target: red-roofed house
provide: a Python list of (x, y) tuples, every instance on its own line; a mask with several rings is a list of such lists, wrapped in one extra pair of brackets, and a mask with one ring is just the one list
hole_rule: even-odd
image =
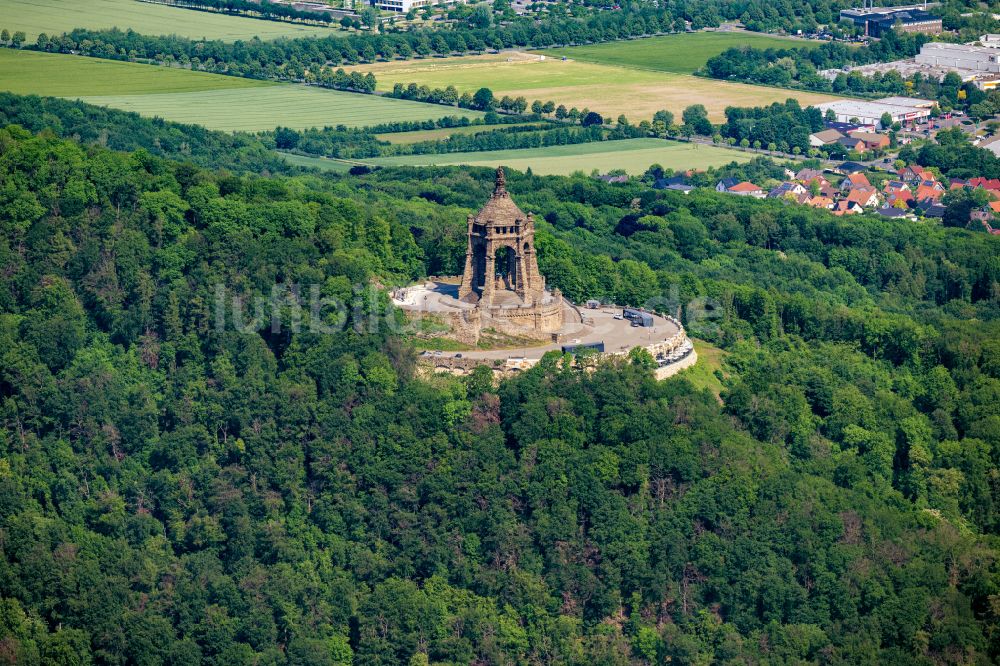
[(897, 172), (900, 178), (906, 182), (912, 183), (927, 180), (935, 180), (934, 174), (918, 165), (911, 165), (905, 167)]
[(729, 193), (744, 196), (748, 196), (756, 198), (764, 198), (766, 195), (762, 188), (748, 181), (744, 181), (730, 187), (726, 191)]
[(1000, 179), (988, 179), (981, 177), (976, 177), (968, 180), (966, 184), (970, 187), (975, 188), (979, 187), (987, 190), (996, 191), (1000, 191)]
[(845, 178), (841, 187), (842, 190), (851, 190), (861, 188), (873, 189), (871, 183), (863, 173), (852, 173)]
[(908, 189), (894, 189), (890, 188), (885, 191), (886, 205), (891, 206), (895, 206), (897, 202), (901, 202), (907, 206), (911, 206), (914, 201), (914, 194)]
[(914, 196), (917, 201), (921, 201), (930, 200), (937, 201), (943, 196), (944, 192), (943, 186), (934, 181), (925, 181), (918, 186)]
[(872, 188), (856, 188), (848, 193), (844, 200), (855, 202), (863, 208), (875, 207), (879, 205), (879, 197), (877, 192)]

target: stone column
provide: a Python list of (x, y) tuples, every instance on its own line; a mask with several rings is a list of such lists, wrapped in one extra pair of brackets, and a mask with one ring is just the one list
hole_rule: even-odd
[(532, 301), (528, 287), (528, 274), (526, 270), (526, 263), (524, 254), (519, 251), (516, 255), (516, 267), (517, 275), (516, 292), (523, 301), (525, 305), (531, 305)]
[(462, 281), (459, 289), (458, 298), (463, 299), (473, 293), (475, 285), (475, 271), (473, 259), (472, 240), (473, 215), (469, 215), (467, 219), (468, 228), (467, 235), (467, 250), (465, 264)]
[(484, 284), (480, 302), (484, 303), (488, 306), (492, 305), (496, 279), (495, 260), (494, 248), (492, 243), (488, 243), (486, 246), (484, 277)]

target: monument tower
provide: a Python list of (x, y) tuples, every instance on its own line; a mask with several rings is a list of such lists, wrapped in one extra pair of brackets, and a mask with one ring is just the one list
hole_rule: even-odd
[(460, 300), (478, 304), (482, 307), (507, 306), (530, 307), (541, 303), (545, 293), (544, 279), (539, 273), (534, 245), (534, 220), (530, 213), (526, 214), (514, 203), (506, 189), (505, 175), (501, 166), (496, 172), (495, 187), (490, 198), (477, 215), (468, 216), (468, 238), (465, 266), (458, 296)]

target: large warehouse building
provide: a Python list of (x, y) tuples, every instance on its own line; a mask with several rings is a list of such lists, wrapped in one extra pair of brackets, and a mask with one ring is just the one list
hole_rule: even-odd
[(864, 34), (873, 37), (880, 37), (886, 32), (890, 30), (907, 33), (918, 33), (937, 34), (942, 32), (943, 27), (941, 18), (930, 14), (921, 8), (917, 7), (907, 7), (881, 8), (871, 7), (842, 10), (840, 14), (840, 19), (850, 21), (864, 29)]
[(923, 45), (920, 52), (915, 58), (917, 64), (958, 70), (960, 74), (964, 71), (975, 73), (1000, 73), (1000, 54), (997, 49), (963, 44), (955, 44), (939, 42), (931, 42)]
[(858, 124), (880, 127), (882, 115), (888, 113), (894, 122), (905, 124), (914, 122), (929, 117), (933, 102), (916, 98), (896, 97), (890, 97), (875, 101), (845, 100), (823, 103), (814, 106), (826, 115), (827, 110), (832, 110), (836, 116), (836, 122), (853, 122), (857, 119)]

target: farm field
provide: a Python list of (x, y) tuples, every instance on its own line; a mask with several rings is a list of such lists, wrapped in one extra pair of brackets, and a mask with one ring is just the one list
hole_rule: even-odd
[(531, 126), (540, 126), (544, 124), (532, 123), (516, 123), (503, 125), (471, 125), (463, 127), (441, 128), (426, 130), (418, 130), (403, 132), (390, 132), (377, 134), (376, 137), (381, 140), (396, 144), (410, 144), (424, 141), (443, 140), (454, 135), (469, 135), (494, 130), (500, 128)]
[(19, 94), (33, 94), (64, 97), (75, 97), (84, 95), (125, 94), (185, 93), (211, 90), (230, 90), (267, 87), (276, 85), (269, 82), (163, 67), (77, 56), (20, 50), (0, 49), (0, 89)]
[(565, 56), (574, 60), (684, 74), (693, 73), (705, 64), (707, 60), (732, 47), (747, 46), (758, 48), (784, 48), (817, 46), (823, 42), (771, 36), (755, 33), (741, 32), (703, 32), (668, 35), (632, 40), (546, 50), (538, 52), (546, 55)]
[[(751, 154), (726, 148), (653, 139), (630, 139), (624, 140), (527, 149), (426, 155), (411, 155), (360, 160), (369, 165), (390, 166), (461, 165), (495, 167), (501, 165), (523, 171), (530, 167), (536, 173), (547, 175), (567, 175), (577, 171), (589, 172), (594, 169), (605, 172), (615, 169), (623, 169), (631, 174), (640, 174), (655, 162), (666, 168), (703, 169), (736, 161), (749, 161)], [(309, 164), (299, 161), (303, 167)]]
[(279, 125), (300, 129), (316, 126), (336, 125), (359, 126), (392, 121), (401, 119), (423, 120), (452, 115), (478, 117), (478, 112), (416, 102), (343, 92), (300, 85), (268, 82), (148, 65), (66, 55), (0, 49), (0, 89), (20, 94), (36, 94), (78, 99), (89, 103), (132, 111), (179, 122), (200, 124), (211, 129), (231, 131), (256, 131), (272, 129)]
[(277, 151), (285, 160), (292, 165), (341, 172), (346, 172), (351, 168), (352, 164), (347, 162), (325, 158), (304, 156), (281, 151)]
[(166, 6), (130, 0), (0, 0), (0, 14), (2, 27), (12, 31), (21, 30), (26, 33), (29, 41), (34, 41), (39, 33), (60, 34), (77, 28), (98, 29), (121, 28), (151, 35), (164, 35), (173, 34), (194, 39), (205, 38), (229, 41), (246, 40), (256, 36), (266, 40), (282, 37), (335, 34), (340, 31), (330, 28), (262, 20)]
[(550, 100), (568, 107), (588, 108), (610, 118), (623, 114), (633, 121), (650, 119), (657, 110), (668, 109), (678, 115), (688, 105), (698, 103), (705, 105), (713, 121), (723, 121), (726, 106), (749, 106), (764, 105), (794, 97), (805, 105), (838, 99), (834, 96), (712, 80), (682, 74), (561, 59), (522, 52), (506, 52), (501, 54), (374, 63), (351, 68), (365, 73), (374, 72), (380, 90), (391, 90), (395, 83), (424, 85), (442, 88), (452, 84), (460, 92), (473, 92), (486, 84), (497, 95), (522, 95), (529, 100)]
[(138, 95), (79, 96), (83, 102), (133, 111), (148, 116), (157, 116), (178, 122), (199, 124), (211, 129), (231, 131), (257, 131), (273, 129), (279, 125), (296, 129), (340, 125), (357, 127), (394, 121), (403, 118), (415, 120), (433, 119), (449, 115), (476, 116), (477, 112), (441, 106), (290, 84), (281, 84), (251, 89)]

